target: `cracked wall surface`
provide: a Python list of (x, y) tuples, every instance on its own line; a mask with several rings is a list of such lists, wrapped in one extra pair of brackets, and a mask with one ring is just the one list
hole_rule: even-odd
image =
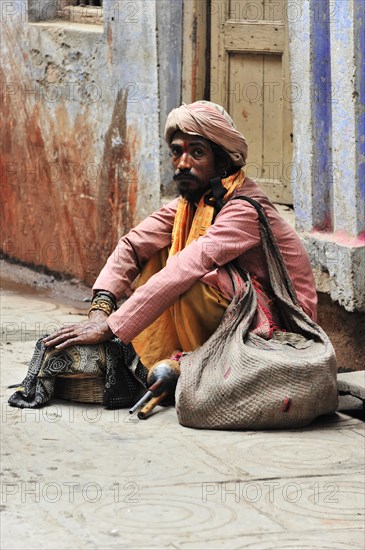
[(5, 121), (2, 132), (3, 151), (1, 168), (2, 180), (2, 249), (5, 254), (29, 264), (40, 265), (57, 272), (67, 273), (92, 283), (119, 238), (131, 227), (160, 205), (158, 83), (157, 75), (156, 10), (155, 2), (133, 2), (133, 13), (129, 2), (104, 0), (104, 25), (81, 24), (50, 19), (28, 23), (27, 2), (15, 0), (2, 14), (2, 116)]

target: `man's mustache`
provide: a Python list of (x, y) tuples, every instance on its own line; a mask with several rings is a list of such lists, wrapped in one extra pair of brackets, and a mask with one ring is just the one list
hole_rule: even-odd
[(188, 168), (187, 170), (180, 170), (176, 171), (173, 177), (174, 182), (175, 181), (179, 181), (179, 180), (188, 178), (197, 182), (199, 182), (198, 178), (193, 174), (191, 172)]

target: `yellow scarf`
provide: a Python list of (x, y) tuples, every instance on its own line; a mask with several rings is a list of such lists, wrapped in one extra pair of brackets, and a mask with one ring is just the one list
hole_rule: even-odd
[[(169, 253), (169, 257), (180, 251), (192, 242), (192, 241), (205, 234), (208, 228), (212, 224), (214, 212), (213, 207), (204, 203), (204, 194), (200, 200), (194, 214), (194, 206), (186, 199), (181, 197), (179, 202), (177, 211), (174, 222), (172, 233), (172, 244)], [(223, 199), (225, 202), (238, 187), (242, 186), (245, 180), (245, 174), (242, 169), (232, 175), (222, 180), (222, 184), (228, 190)]]

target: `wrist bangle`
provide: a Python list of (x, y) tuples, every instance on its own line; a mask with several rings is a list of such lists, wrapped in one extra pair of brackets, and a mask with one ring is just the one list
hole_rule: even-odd
[(104, 311), (108, 316), (117, 309), (115, 301), (106, 293), (98, 292), (94, 297), (90, 308), (88, 312), (88, 317), (92, 311), (98, 311), (96, 310)]
[(117, 304), (113, 295), (110, 293), (106, 291), (98, 291), (94, 296), (92, 302), (93, 303), (97, 301), (101, 298), (106, 301), (112, 306), (114, 312), (117, 308)]
[(103, 311), (109, 316), (113, 311), (110, 305), (108, 304), (99, 303), (91, 306), (88, 312), (88, 317), (92, 311)]

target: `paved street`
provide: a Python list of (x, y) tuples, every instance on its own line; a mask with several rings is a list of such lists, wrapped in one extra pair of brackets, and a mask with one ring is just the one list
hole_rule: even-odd
[(73, 322), (83, 318), (81, 310), (62, 305), (44, 296), (9, 289), (2, 292), (1, 383), (2, 410), (2, 445), (1, 548), (6, 549), (142, 549), (146, 548), (173, 549), (344, 549), (364, 549), (364, 424), (357, 416), (342, 412), (318, 420), (310, 427), (302, 430), (255, 432), (221, 432), (187, 429), (178, 424), (174, 409), (160, 409), (147, 420), (141, 421), (129, 416), (127, 410), (107, 411), (96, 405), (73, 404), (59, 400), (40, 410), (20, 410), (9, 407), (6, 402), (12, 391), (6, 386), (22, 380), (33, 351), (35, 339), (60, 324)]

